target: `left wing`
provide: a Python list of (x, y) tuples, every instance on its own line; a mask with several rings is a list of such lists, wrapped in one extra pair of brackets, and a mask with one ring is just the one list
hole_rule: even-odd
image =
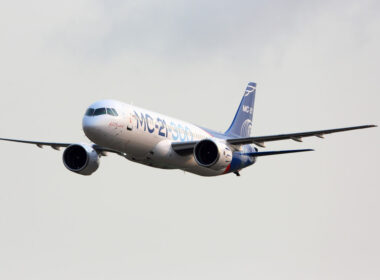
[(199, 141), (189, 141), (185, 142), (173, 142), (171, 145), (173, 150), (180, 155), (188, 155), (192, 153), (195, 146), (198, 142)]
[[(239, 145), (254, 144), (261, 147), (265, 147), (264, 142), (284, 140), (290, 139), (298, 142), (302, 142), (302, 137), (308, 137), (315, 136), (321, 138), (326, 134), (341, 132), (352, 130), (362, 129), (374, 127), (378, 127), (375, 125), (362, 125), (364, 126), (359, 126), (340, 128), (334, 129), (313, 131), (296, 133), (275, 135), (254, 137), (236, 138), (227, 139), (226, 142), (233, 145)], [(181, 155), (188, 155), (192, 153), (194, 148), (198, 141), (189, 141), (187, 142), (173, 142), (171, 145), (174, 151)]]
[(264, 142), (275, 141), (290, 139), (298, 142), (302, 142), (302, 137), (308, 137), (315, 136), (320, 138), (324, 138), (323, 135), (328, 134), (352, 130), (362, 129), (374, 127), (378, 127), (375, 125), (362, 125), (364, 126), (359, 126), (340, 128), (335, 129), (323, 130), (296, 133), (264, 136), (253, 137), (239, 138), (227, 139), (226, 141), (231, 144), (235, 145), (254, 144), (261, 147), (265, 147)]
[[(13, 142), (31, 144), (37, 145), (39, 148), (43, 148), (45, 146), (49, 146), (54, 149), (56, 150), (60, 150), (60, 148), (65, 148), (75, 143), (69, 143), (49, 142), (34, 141), (26, 140), (14, 139), (4, 138), (0, 138), (0, 140)], [(121, 155), (121, 156), (125, 156), (125, 154), (115, 150), (106, 148), (95, 144), (91, 144), (94, 149), (99, 153), (103, 155), (106, 155), (103, 153), (108, 152), (115, 153)]]

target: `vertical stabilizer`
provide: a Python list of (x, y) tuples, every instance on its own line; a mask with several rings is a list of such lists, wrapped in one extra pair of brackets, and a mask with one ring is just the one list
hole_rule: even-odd
[(256, 91), (256, 83), (250, 82), (247, 86), (240, 104), (233, 121), (229, 128), (224, 134), (233, 137), (246, 137), (250, 136), (251, 131), (252, 127), (253, 112), (254, 108), (254, 103)]

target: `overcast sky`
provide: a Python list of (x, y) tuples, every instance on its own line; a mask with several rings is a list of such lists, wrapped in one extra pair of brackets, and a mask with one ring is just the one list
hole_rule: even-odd
[[(62, 162), (62, 152), (14, 143), (0, 143), (0, 279), (190, 279), (380, 279), (379, 128), (325, 136), (325, 140), (307, 139), (302, 143), (290, 141), (268, 144), (268, 149), (314, 148), (315, 152), (262, 158), (253, 166), (241, 172), (241, 177), (229, 175), (212, 178), (204, 178), (178, 171), (165, 171), (136, 164), (114, 155), (102, 158), (99, 170), (90, 177), (79, 176), (66, 170)], [(252, 135), (261, 135), (379, 123), (380, 83), (380, 3), (375, 1), (109, 1), (69, 0), (63, 1), (0, 1), (0, 92), (2, 103), (0, 114), (0, 137), (67, 142), (88, 142), (81, 128), (82, 116), (88, 105), (99, 99), (113, 98), (221, 131), (229, 127), (248, 81), (258, 82)]]

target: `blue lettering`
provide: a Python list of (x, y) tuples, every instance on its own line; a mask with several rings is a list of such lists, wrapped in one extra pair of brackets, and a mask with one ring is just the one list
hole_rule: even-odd
[(146, 121), (144, 116), (141, 112), (141, 119), (139, 116), (137, 112), (135, 111), (134, 110), (135, 117), (136, 115), (137, 124), (137, 128), (138, 130), (139, 126), (143, 126), (144, 128), (144, 132), (146, 129)]
[[(146, 114), (145, 117), (146, 125), (148, 129), (149, 134), (150, 133), (153, 133), (154, 132), (154, 128), (153, 119), (149, 114)], [(149, 124), (151, 123), (153, 126), (153, 128), (150, 128)]]
[[(179, 136), (178, 128), (177, 127), (175, 123), (173, 122), (170, 123), (170, 124), (172, 127), (172, 138), (173, 140), (177, 140)], [(175, 131), (175, 135), (174, 133)]]
[(186, 139), (186, 132), (180, 124), (178, 124), (179, 136), (179, 137), (181, 141), (185, 141)]
[(193, 134), (191, 130), (186, 126), (185, 130), (186, 132), (187, 140), (192, 141), (193, 141)]
[(165, 127), (164, 125), (164, 121), (159, 118), (157, 118), (157, 122), (161, 125), (160, 126), (158, 134), (161, 136), (165, 137), (165, 133), (163, 131)]

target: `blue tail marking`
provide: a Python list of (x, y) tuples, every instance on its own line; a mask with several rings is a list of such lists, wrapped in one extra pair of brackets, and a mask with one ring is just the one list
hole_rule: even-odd
[(224, 134), (231, 137), (246, 137), (250, 136), (252, 125), (254, 107), (254, 103), (256, 91), (256, 83), (250, 82), (247, 86), (240, 104), (233, 121), (229, 128)]

